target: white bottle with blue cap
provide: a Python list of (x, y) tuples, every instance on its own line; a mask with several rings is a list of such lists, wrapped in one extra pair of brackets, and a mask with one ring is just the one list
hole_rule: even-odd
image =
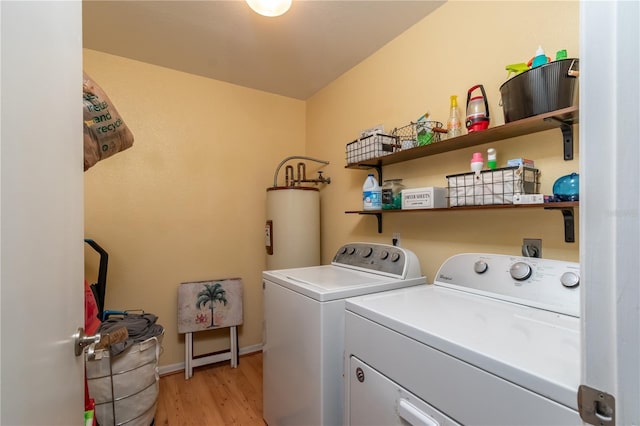
[(381, 200), (382, 202), (381, 188), (377, 180), (372, 173), (368, 175), (363, 185), (363, 210), (380, 210), (382, 206)]

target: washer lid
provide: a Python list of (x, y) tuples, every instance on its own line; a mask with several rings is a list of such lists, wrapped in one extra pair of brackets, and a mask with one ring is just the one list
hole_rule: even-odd
[(333, 265), (323, 265), (310, 267), (267, 271), (263, 271), (263, 278), (319, 301), (327, 301), (339, 299), (422, 284), (426, 284), (426, 279), (422, 277), (404, 280)]
[(346, 301), (346, 309), (425, 344), (574, 409), (577, 409), (577, 391), (580, 384), (580, 323), (578, 318), (538, 309), (438, 286), (428, 285), (379, 294), (363, 296)]

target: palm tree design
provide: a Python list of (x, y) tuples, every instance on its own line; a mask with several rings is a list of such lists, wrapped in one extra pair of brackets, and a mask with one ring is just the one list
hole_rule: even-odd
[(214, 285), (208, 284), (204, 284), (204, 289), (200, 291), (197, 295), (196, 308), (200, 309), (208, 303), (211, 314), (211, 324), (208, 328), (215, 327), (214, 320), (214, 314), (213, 316), (215, 302), (222, 302), (226, 307), (227, 303), (227, 300), (225, 296), (225, 291), (220, 283), (215, 283)]

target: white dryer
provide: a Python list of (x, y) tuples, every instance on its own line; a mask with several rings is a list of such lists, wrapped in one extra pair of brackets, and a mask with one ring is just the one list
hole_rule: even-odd
[(457, 425), (581, 425), (577, 402), (577, 391), (580, 383), (581, 347), (579, 311), (580, 303), (580, 269), (577, 263), (491, 254), (461, 254), (448, 259), (439, 269), (434, 285), (424, 286), (353, 298), (346, 301), (345, 362), (347, 366), (345, 425)]
[(399, 247), (369, 243), (350, 243), (340, 248), (330, 265), (269, 271), (263, 272), (264, 303), (263, 385), (263, 407), (264, 419), (269, 426), (293, 425), (298, 426), (326, 426), (341, 425), (343, 416), (343, 379), (345, 298), (387, 291), (426, 283), (417, 258), (413, 252)]

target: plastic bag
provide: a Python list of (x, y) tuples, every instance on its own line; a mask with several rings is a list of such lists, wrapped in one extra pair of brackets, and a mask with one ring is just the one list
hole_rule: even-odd
[(135, 138), (109, 98), (99, 85), (83, 72), (83, 104), (84, 136), (84, 167), (85, 171), (100, 161), (109, 157), (132, 146)]

